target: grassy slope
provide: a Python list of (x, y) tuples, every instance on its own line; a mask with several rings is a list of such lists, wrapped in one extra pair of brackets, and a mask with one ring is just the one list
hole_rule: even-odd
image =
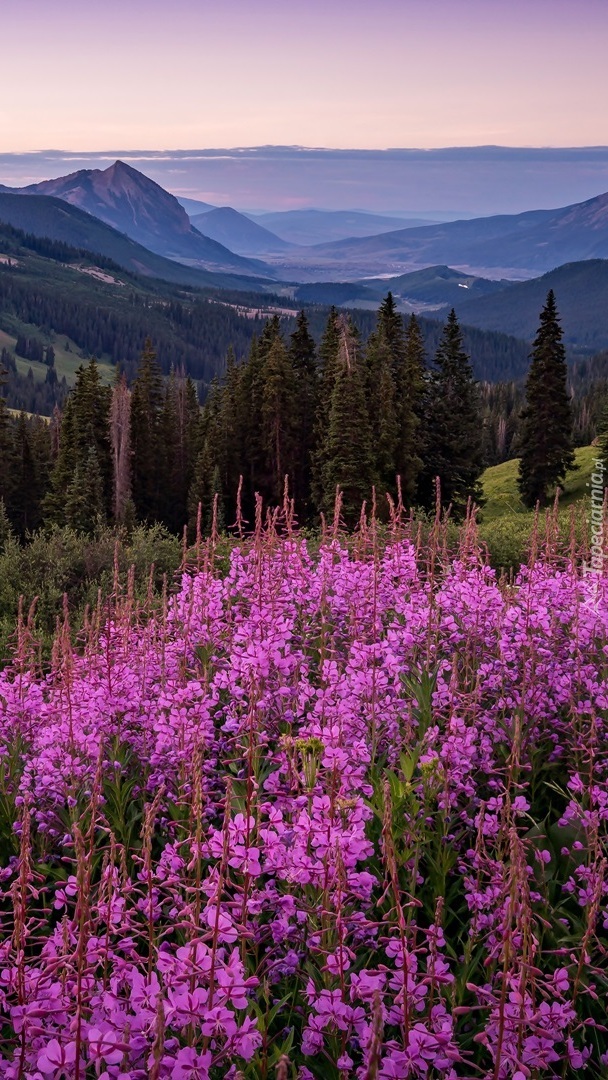
[[(487, 501), (480, 516), (480, 538), (488, 547), (492, 564), (499, 570), (516, 571), (522, 563), (527, 562), (534, 530), (535, 514), (523, 506), (517, 492), (518, 459), (514, 459), (500, 465), (487, 469), (483, 477), (484, 491)], [(589, 541), (588, 523), (589, 519), (589, 479), (599, 452), (597, 447), (589, 446), (575, 450), (578, 469), (567, 474), (564, 491), (560, 498), (558, 520), (561, 542), (567, 545), (570, 536), (572, 507), (578, 507), (574, 517), (575, 530), (579, 541)], [(541, 537), (545, 529), (543, 512), (538, 523)]]
[[(51, 336), (45, 334), (37, 327), (21, 324), (20, 329), (25, 336), (34, 337), (46, 344), (52, 344), (55, 352), (55, 369), (60, 380), (65, 376), (68, 385), (72, 386), (75, 382), (77, 368), (88, 361), (81, 359), (79, 347), (63, 335), (56, 333)], [(34, 380), (44, 382), (46, 378), (47, 368), (44, 364), (34, 362), (15, 355), (16, 369), (25, 376), (31, 367)], [(114, 377), (114, 366), (107, 360), (103, 358), (98, 358), (98, 365), (102, 382), (109, 385)], [(14, 349), (16, 342), (16, 337), (0, 329), (0, 348), (5, 347), (14, 354)], [(65, 349), (66, 342), (70, 344), (70, 350)]]
[[(519, 459), (513, 459), (504, 463), (487, 469), (482, 477), (484, 492), (487, 501), (483, 511), (483, 521), (488, 522), (509, 515), (526, 515), (533, 519), (533, 512), (527, 509), (520, 500), (517, 488), (517, 482)], [(589, 494), (588, 485), (594, 462), (599, 452), (595, 446), (581, 447), (575, 451), (577, 470), (569, 473), (566, 478), (563, 493), (560, 497), (560, 507), (566, 508)]]

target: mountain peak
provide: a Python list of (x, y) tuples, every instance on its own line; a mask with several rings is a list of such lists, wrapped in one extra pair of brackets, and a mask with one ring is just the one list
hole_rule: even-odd
[(144, 176), (127, 163), (118, 159), (105, 170), (91, 170), (99, 172), (103, 176), (109, 179), (123, 176), (135, 179)]
[(204, 238), (193, 226), (185, 210), (176, 198), (154, 181), (124, 161), (118, 159), (105, 170), (96, 169), (82, 170), (67, 176), (33, 185), (24, 190), (29, 194), (53, 196), (80, 208), (158, 254), (210, 269), (218, 269), (260, 274), (265, 268), (240, 257), (213, 240)]
[(154, 181), (141, 172), (122, 160), (118, 159), (104, 171), (96, 170), (90, 170), (93, 172), (99, 172), (100, 175), (110, 179), (128, 179), (141, 185), (157, 187), (172, 198), (174, 198)]
[(55, 196), (78, 206), (149, 247), (153, 237), (159, 230), (164, 233), (169, 229), (172, 233), (187, 236), (192, 230), (188, 215), (175, 197), (129, 164), (118, 159), (105, 170), (96, 169), (82, 170), (67, 176), (29, 187), (30, 192)]

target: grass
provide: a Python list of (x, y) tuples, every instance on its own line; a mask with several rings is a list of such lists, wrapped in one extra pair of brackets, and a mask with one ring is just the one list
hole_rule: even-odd
[[(519, 459), (515, 458), (487, 469), (483, 475), (482, 480), (486, 503), (483, 510), (483, 521), (488, 522), (510, 515), (528, 516), (533, 521), (533, 512), (524, 506), (519, 496), (517, 485)], [(563, 491), (560, 497), (560, 508), (565, 509), (588, 495), (588, 486), (594, 462), (599, 452), (596, 446), (579, 447), (575, 452), (576, 464), (577, 468), (567, 474)]]
[[(486, 503), (480, 516), (480, 538), (487, 545), (493, 567), (508, 572), (516, 572), (521, 564), (527, 562), (532, 545), (535, 521), (534, 512), (523, 505), (519, 496), (517, 485), (519, 459), (514, 459), (487, 469), (482, 478)], [(589, 544), (589, 514), (584, 512), (589, 496), (590, 475), (599, 452), (598, 447), (588, 446), (575, 450), (576, 468), (567, 475), (563, 492), (560, 496), (556, 522), (562, 541), (567, 537), (574, 525), (578, 543), (584, 546)], [(541, 533), (545, 530), (545, 511), (540, 520)], [(584, 510), (575, 514), (572, 523), (572, 513), (577, 504)]]
[[(57, 331), (47, 335), (37, 327), (29, 324), (19, 324), (19, 332), (27, 337), (39, 340), (45, 345), (52, 345), (55, 352), (55, 367), (59, 380), (65, 377), (69, 386), (75, 385), (77, 368), (84, 363), (79, 346), (65, 335)], [(17, 336), (0, 329), (0, 348), (4, 347), (14, 354), (17, 372), (25, 376), (31, 367), (35, 381), (45, 382), (47, 371), (46, 365), (17, 356), (14, 352)], [(109, 386), (113, 381), (115, 370), (109, 359), (97, 358), (102, 382)], [(70, 349), (65, 349), (67, 343)]]

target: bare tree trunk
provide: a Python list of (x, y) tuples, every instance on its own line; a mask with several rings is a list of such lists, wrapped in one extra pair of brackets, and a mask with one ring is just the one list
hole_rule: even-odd
[(110, 414), (110, 429), (113, 457), (114, 479), (114, 511), (116, 523), (120, 524), (124, 522), (126, 510), (131, 497), (131, 441), (130, 437), (131, 419), (131, 394), (124, 375), (113, 390)]

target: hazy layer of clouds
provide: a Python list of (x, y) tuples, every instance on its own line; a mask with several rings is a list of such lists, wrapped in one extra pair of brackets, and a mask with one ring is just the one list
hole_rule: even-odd
[(528, 209), (556, 207), (583, 200), (608, 190), (608, 147), (549, 149), (491, 147), (451, 148), (433, 150), (401, 149), (382, 151), (266, 146), (173, 151), (119, 150), (79, 153), (50, 150), (33, 153), (0, 154), (0, 185), (19, 186), (86, 168), (105, 168), (117, 158), (123, 159), (174, 193), (221, 205), (232, 205), (245, 210), (282, 209), (311, 206), (335, 209), (367, 209), (382, 212), (461, 211), (465, 213), (511, 213)]

